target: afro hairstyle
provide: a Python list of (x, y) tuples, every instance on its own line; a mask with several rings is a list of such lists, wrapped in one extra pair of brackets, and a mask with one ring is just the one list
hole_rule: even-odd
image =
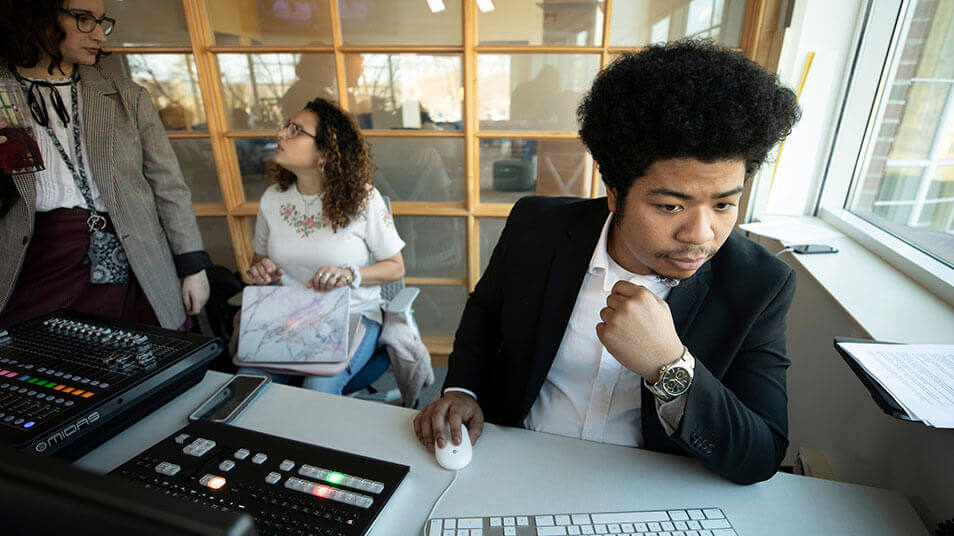
[(693, 158), (707, 163), (725, 160), (744, 160), (747, 179), (763, 163), (772, 147), (789, 133), (801, 114), (793, 91), (779, 83), (776, 77), (740, 53), (705, 40), (682, 40), (648, 47), (636, 53), (625, 53), (598, 75), (590, 91), (583, 99), (577, 110), (582, 140), (597, 162), (605, 185), (624, 199), (634, 181), (643, 175), (655, 161), (676, 158)]

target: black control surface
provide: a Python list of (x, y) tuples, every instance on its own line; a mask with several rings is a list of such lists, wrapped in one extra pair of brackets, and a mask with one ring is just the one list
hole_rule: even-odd
[(112, 474), (125, 477), (164, 494), (220, 510), (245, 512), (252, 516), (260, 535), (288, 535), (349, 536), (365, 535), (387, 502), (409, 471), (406, 466), (278, 437), (224, 424), (198, 420), (166, 438), (116, 469)]

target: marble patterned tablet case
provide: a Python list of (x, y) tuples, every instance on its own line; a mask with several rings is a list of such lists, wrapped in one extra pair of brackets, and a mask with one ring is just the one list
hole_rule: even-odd
[(250, 365), (273, 363), (337, 363), (347, 360), (349, 351), (349, 311), (350, 287), (342, 287), (326, 292), (320, 292), (300, 287), (278, 286), (249, 286), (244, 289), (243, 296), (238, 354), (238, 360)]

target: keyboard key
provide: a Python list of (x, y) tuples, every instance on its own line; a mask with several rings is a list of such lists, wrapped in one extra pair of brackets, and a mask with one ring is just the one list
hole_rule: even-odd
[(690, 518), (694, 520), (706, 519), (704, 512), (701, 510), (695, 509), (693, 510), (688, 510), (687, 512)]
[(720, 509), (704, 509), (703, 511), (707, 519), (724, 519), (724, 515)]
[(701, 521), (700, 523), (704, 529), (716, 529), (731, 528), (731, 526), (727, 520), (723, 519), (710, 519)]
[(173, 476), (177, 474), (182, 468), (178, 465), (163, 461), (155, 467), (156, 472), (169, 476)]
[(668, 521), (669, 519), (667, 512), (663, 511), (645, 511), (641, 512), (632, 512), (599, 514), (591, 514), (591, 519), (594, 524), (618, 523), (625, 523)]
[(444, 529), (455, 529), (457, 528), (456, 521), (455, 519), (447, 519), (445, 520), (444, 521)]
[(535, 523), (537, 527), (545, 527), (554, 525), (554, 518), (551, 516), (535, 516)]
[(452, 529), (448, 529), (443, 531), (443, 536), (456, 536), (456, 531)]
[(689, 519), (689, 515), (684, 511), (680, 510), (672, 510), (668, 512), (671, 520), (678, 521), (676, 520), (683, 521)]
[[(436, 519), (432, 519), (429, 526), (428, 536), (441, 536), (442, 530), (442, 520)], [(272, 474), (277, 474), (276, 472)]]
[(510, 526), (514, 526), (516, 525), (516, 521), (514, 517), (504, 517), (504, 525), (505, 527)]
[(719, 529), (721, 530), (716, 530), (712, 532), (712, 536), (737, 536), (737, 534), (734, 530), (728, 529)]
[(493, 527), (501, 527), (502, 525), (502, 518), (498, 517), (494, 517), (490, 518), (490, 526)]
[(570, 516), (566, 515), (558, 515), (553, 517), (556, 525), (560, 526), (564, 526), (572, 524)]
[(516, 518), (517, 526), (529, 526), (529, 518), (526, 516), (519, 516)]
[(573, 525), (583, 525), (591, 523), (589, 515), (585, 514), (575, 514), (571, 516)]
[(608, 524), (607, 527), (610, 534), (618, 534), (622, 533), (622, 531), (619, 524)]
[(504, 527), (504, 536), (517, 536), (516, 529), (514, 526), (508, 526)]
[(541, 527), (537, 526), (537, 536), (567, 536), (566, 526), (557, 526)]
[(567, 531), (568, 535), (576, 536), (581, 534), (580, 526), (576, 525), (572, 525), (567, 527)]
[(484, 526), (481, 518), (464, 518), (457, 520), (457, 525), (459, 529), (480, 529)]

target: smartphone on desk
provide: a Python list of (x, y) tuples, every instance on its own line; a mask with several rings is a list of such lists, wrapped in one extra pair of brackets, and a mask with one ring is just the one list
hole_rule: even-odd
[(217, 391), (189, 416), (189, 421), (206, 420), (227, 423), (235, 419), (270, 382), (270, 376), (261, 375), (238, 374)]

